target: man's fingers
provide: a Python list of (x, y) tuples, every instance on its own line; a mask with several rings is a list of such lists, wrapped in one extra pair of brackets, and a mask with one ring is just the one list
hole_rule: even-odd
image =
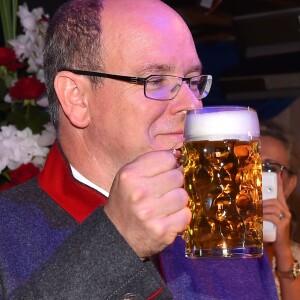
[(137, 170), (137, 171), (144, 174), (144, 176), (154, 176), (176, 168), (177, 166), (177, 161), (175, 156), (174, 155), (171, 151), (156, 151), (154, 152), (149, 152), (145, 154), (144, 154), (136, 159), (131, 163), (127, 166), (138, 169)]

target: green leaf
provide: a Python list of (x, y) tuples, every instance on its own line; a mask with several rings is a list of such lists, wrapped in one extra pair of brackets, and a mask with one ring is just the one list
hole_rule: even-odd
[(10, 182), (11, 179), (8, 172), (8, 168), (6, 167), (0, 174), (0, 186), (5, 183)]
[(15, 107), (14, 105), (14, 110), (8, 113), (7, 118), (8, 123), (16, 126), (18, 130), (22, 130), (28, 127), (31, 129), (34, 134), (39, 133), (44, 129), (43, 126), (50, 121), (50, 117), (49, 113), (39, 106), (30, 106), (16, 105)]
[(6, 117), (10, 109), (10, 104), (4, 102), (0, 102), (0, 126), (7, 125), (7, 121)]
[(41, 107), (37, 106), (33, 107), (31, 106), (27, 121), (27, 125), (32, 129), (33, 133), (40, 133), (44, 128), (43, 126), (50, 121), (50, 116), (48, 112), (41, 110)]
[(26, 128), (27, 126), (27, 124), (25, 116), (25, 112), (23, 112), (18, 109), (12, 111), (7, 114), (7, 123), (10, 124), (11, 124), (16, 126), (18, 130), (22, 130)]
[(0, 99), (4, 99), (3, 98), (6, 93), (6, 90), (8, 89), (6, 89), (4, 80), (0, 78)]
[(0, 14), (2, 27), (4, 38), (5, 44), (7, 44), (8, 40), (13, 39), (16, 37), (16, 29), (18, 2), (18, 0), (0, 0)]

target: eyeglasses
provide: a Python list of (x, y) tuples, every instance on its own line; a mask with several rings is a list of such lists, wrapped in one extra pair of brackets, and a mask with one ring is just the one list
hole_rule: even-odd
[(285, 166), (277, 162), (273, 161), (264, 161), (266, 162), (262, 162), (262, 170), (265, 172), (274, 172), (278, 174), (279, 175), (284, 171), (286, 171), (289, 175), (294, 174), (294, 172), (293, 172)]
[(60, 71), (68, 71), (79, 75), (83, 75), (107, 78), (128, 82), (134, 84), (139, 84), (144, 85), (144, 95), (148, 98), (155, 100), (171, 100), (175, 98), (184, 82), (188, 84), (191, 90), (198, 99), (202, 99), (206, 97), (210, 90), (212, 83), (212, 75), (202, 75), (194, 76), (189, 78), (185, 78), (177, 76), (169, 75), (151, 75), (145, 78), (138, 77), (134, 77), (118, 75), (103, 73), (91, 71), (68, 69), (64, 69)]

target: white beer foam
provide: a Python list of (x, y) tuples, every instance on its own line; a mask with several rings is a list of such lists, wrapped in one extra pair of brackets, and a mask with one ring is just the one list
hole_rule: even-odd
[(245, 141), (249, 141), (258, 138), (260, 134), (259, 123), (256, 111), (249, 109), (242, 110), (236, 110), (218, 111), (202, 114), (188, 113), (186, 117), (185, 132), (185, 140), (214, 140), (235, 139)]

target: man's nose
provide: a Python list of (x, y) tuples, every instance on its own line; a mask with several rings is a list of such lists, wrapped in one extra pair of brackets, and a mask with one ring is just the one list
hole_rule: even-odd
[(202, 100), (197, 98), (194, 93), (189, 86), (188, 82), (186, 81), (184, 81), (178, 94), (177, 97), (180, 97), (180, 99), (182, 102), (186, 107), (184, 110), (188, 111), (189, 110), (202, 108), (203, 106)]

